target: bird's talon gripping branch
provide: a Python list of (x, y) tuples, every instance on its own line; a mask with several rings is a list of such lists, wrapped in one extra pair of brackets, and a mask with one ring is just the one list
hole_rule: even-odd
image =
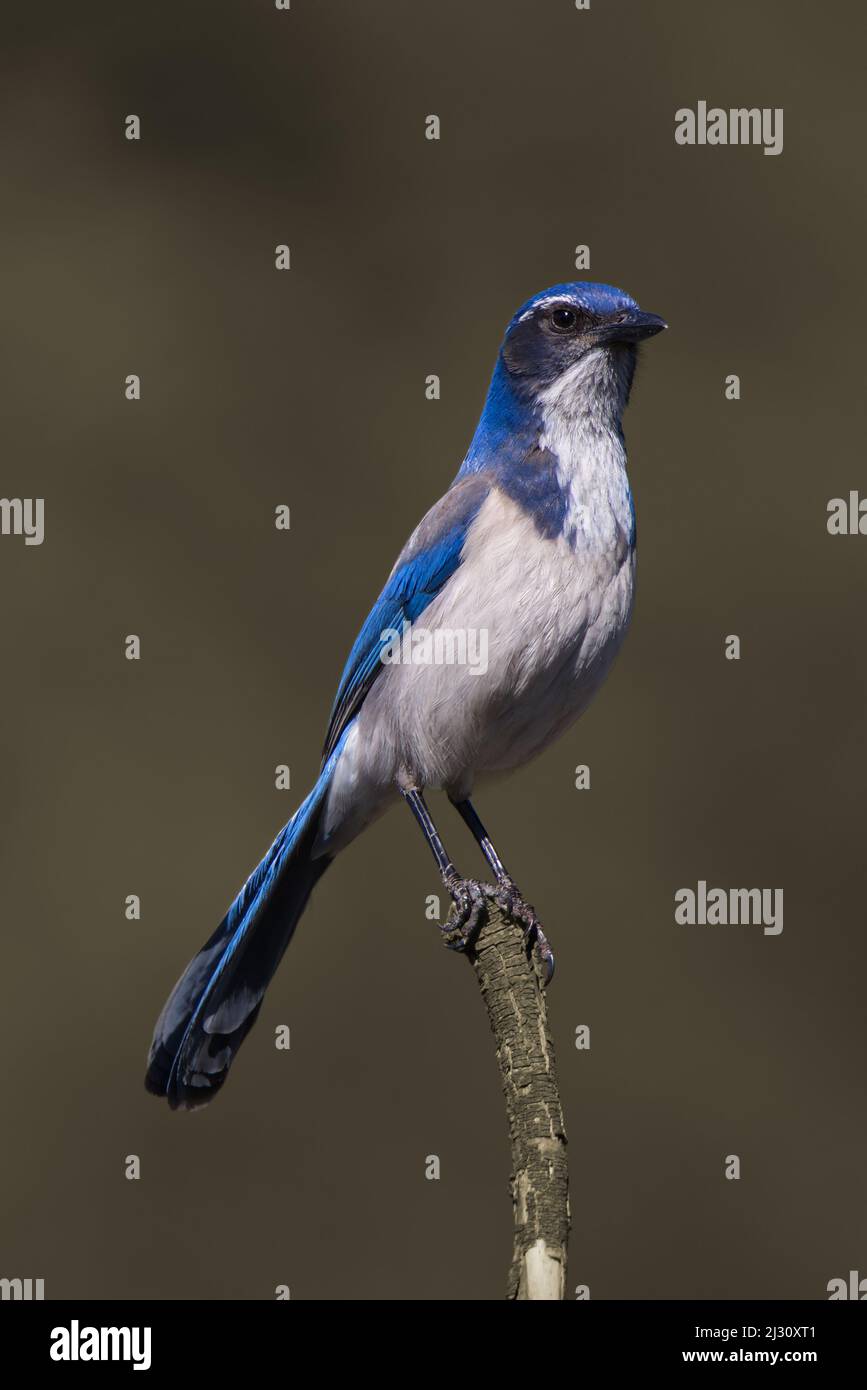
[(449, 875), (445, 882), (453, 900), (452, 908), (442, 929), (444, 944), (451, 950), (469, 952), (474, 948), (485, 919), (486, 901), (494, 902), (513, 922), (522, 927), (527, 957), (531, 958), (535, 947), (545, 972), (543, 984), (547, 987), (553, 979), (555, 964), (554, 955), (534, 908), (524, 900), (514, 882), (507, 876), (494, 885)]
[(528, 958), (535, 947), (545, 968), (545, 985), (550, 984), (554, 974), (555, 964), (554, 955), (535, 910), (522, 896), (513, 880), (507, 876), (498, 884), (495, 900), (504, 912), (524, 928), (524, 937)]
[(465, 952), (472, 950), (484, 922), (486, 900), (494, 891), (491, 886), (474, 880), (456, 879), (447, 885), (453, 900), (452, 908), (442, 929), (444, 942), (448, 949)]

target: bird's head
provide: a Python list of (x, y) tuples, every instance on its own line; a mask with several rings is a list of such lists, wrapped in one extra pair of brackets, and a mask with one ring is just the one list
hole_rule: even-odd
[(517, 311), (507, 328), (500, 355), (502, 366), (518, 394), (548, 400), (555, 398), (567, 409), (581, 410), (588, 401), (584, 398), (610, 397), (610, 404), (617, 414), (626, 403), (635, 367), (637, 343), (667, 328), (665, 321), (657, 315), (643, 311), (628, 294), (610, 285), (587, 282), (574, 282), (557, 285), (534, 296)]

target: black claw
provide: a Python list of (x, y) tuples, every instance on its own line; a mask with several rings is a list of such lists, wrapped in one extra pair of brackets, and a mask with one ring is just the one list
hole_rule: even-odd
[(533, 947), (535, 946), (544, 965), (546, 974), (543, 983), (546, 989), (551, 982), (555, 972), (555, 959), (554, 954), (543, 931), (537, 923), (534, 927), (525, 931), (525, 940), (528, 956), (532, 954)]

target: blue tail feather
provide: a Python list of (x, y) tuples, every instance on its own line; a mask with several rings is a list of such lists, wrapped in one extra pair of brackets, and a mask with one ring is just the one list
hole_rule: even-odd
[(178, 980), (157, 1022), (149, 1055), (145, 1085), (149, 1091), (167, 1098), (172, 1108), (192, 1108), (207, 1103), (221, 1087), (237, 1051), (256, 1020), (266, 989), (289, 942), (315, 884), (332, 861), (328, 854), (313, 857), (313, 848), (332, 771), (344, 743), (342, 738), (308, 797), (280, 833), (241, 890), (218, 927)]

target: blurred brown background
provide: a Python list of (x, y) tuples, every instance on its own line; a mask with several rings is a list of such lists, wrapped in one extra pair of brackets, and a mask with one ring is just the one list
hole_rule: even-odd
[[(473, 430), (505, 322), (525, 296), (575, 273), (573, 247), (591, 245), (591, 278), (619, 283), (672, 325), (646, 352), (626, 424), (639, 527), (639, 591), (633, 631), (598, 704), (548, 755), (477, 801), (509, 866), (542, 913), (559, 957), (551, 1004), (569, 1130), (574, 1224), (569, 1284), (589, 1283), (592, 1298), (824, 1297), (828, 1279), (867, 1266), (864, 1200), (864, 580), (867, 539), (827, 536), (826, 501), (867, 485), (864, 462), (861, 42), (851, 4), (595, 0), (586, 14), (566, 0), (298, 1), (284, 14), (268, 0), (124, 7), (107, 3), (24, 7), (6, 18), (2, 92), (4, 495), (46, 498), (46, 543), (0, 540), (3, 642), (3, 1122), (0, 1275), (44, 1277), (47, 1297), (270, 1298), (281, 1282), (298, 1298), (499, 1298), (511, 1244), (507, 1146), (492, 1044), (470, 969), (440, 947), (423, 902), (439, 883), (412, 817), (396, 810), (354, 846), (323, 881), (224, 1092), (205, 1113), (173, 1115), (142, 1090), (145, 1050), (164, 995), (314, 777), (334, 685), (354, 634), (408, 532), (453, 477)], [(785, 107), (785, 152), (675, 146), (674, 110), (697, 103)], [(673, 892), (703, 877), (712, 885), (785, 888), (785, 929), (675, 927)], [(456, 859), (477, 868), (464, 827), (436, 798)], [(274, 790), (273, 768), (291, 764), (293, 792)], [(723, 660), (725, 634), (741, 635), (742, 661)], [(124, 401), (124, 377), (141, 374), (143, 400)], [(142, 636), (142, 661), (124, 660), (125, 634)], [(274, 531), (273, 508), (291, 506), (291, 533)], [(427, 113), (443, 121), (438, 145), (422, 138)], [(142, 895), (141, 923), (123, 917), (128, 893)], [(126, 114), (142, 117), (142, 141), (124, 140)], [(591, 765), (592, 790), (573, 789), (577, 763)], [(279, 242), (292, 246), (291, 272), (272, 266)], [(277, 1024), (291, 1025), (291, 1052), (273, 1048)], [(425, 400), (424, 378), (441, 374), (442, 400)], [(141, 1156), (142, 1180), (124, 1179), (125, 1155)], [(741, 375), (742, 401), (723, 399), (730, 372)], [(742, 1157), (740, 1182), (722, 1176), (728, 1153)], [(591, 1052), (572, 1046), (579, 1023), (591, 1025)], [(423, 1178), (428, 1153), (442, 1159), (441, 1182)]]

